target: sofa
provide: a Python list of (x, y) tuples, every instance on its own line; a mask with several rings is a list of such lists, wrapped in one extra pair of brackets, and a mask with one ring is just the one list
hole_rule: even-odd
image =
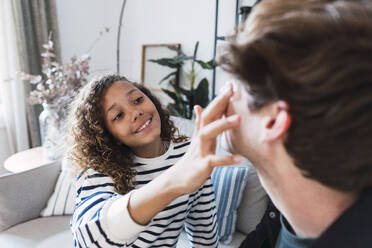
[[(45, 206), (54, 189), (61, 167), (60, 162), (55, 162), (44, 166), (32, 169), (28, 171), (0, 176), (0, 202), (1, 206), (0, 210), (1, 228), (7, 228), (0, 233), (0, 243), (2, 248), (48, 248), (68, 248), (73, 247), (72, 238), (69, 226), (70, 215), (64, 216), (40, 217), (40, 212)], [(238, 215), (236, 229), (232, 243), (228, 245), (221, 244), (218, 246), (223, 248), (232, 247), (238, 247), (241, 242), (244, 238), (245, 234), (253, 230), (261, 218), (265, 210), (267, 202), (267, 197), (258, 180), (257, 175), (252, 167), (249, 176), (238, 211)], [(178, 248), (187, 247), (187, 238), (182, 234), (179, 240)], [(6, 225), (10, 225), (9, 229)]]
[[(73, 247), (72, 236), (69, 227), (70, 215), (60, 216), (41, 217), (40, 214), (42, 210), (47, 204), (49, 198), (54, 191), (57, 180), (61, 172), (61, 160), (56, 162), (26, 171), (18, 173), (11, 173), (0, 176), (0, 231), (0, 247), (5, 248), (47, 248), (69, 248)], [(244, 161), (244, 166), (248, 166), (248, 171), (246, 184), (241, 196), (241, 200), (237, 212), (236, 227), (231, 244), (220, 243), (219, 247), (225, 248), (232, 247), (238, 247), (247, 233), (253, 230), (265, 212), (267, 204), (267, 196), (260, 183), (254, 168), (248, 161)], [(176, 248), (184, 248), (188, 247), (186, 234), (182, 233)], [(190, 128), (190, 122), (186, 128), (183, 121), (180, 123), (176, 124), (182, 129)], [(218, 147), (217, 152), (222, 152)], [(190, 131), (181, 133), (189, 133)]]

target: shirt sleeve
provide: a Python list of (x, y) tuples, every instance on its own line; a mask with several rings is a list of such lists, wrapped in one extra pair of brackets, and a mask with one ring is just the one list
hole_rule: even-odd
[(117, 194), (114, 189), (114, 183), (110, 178), (100, 173), (89, 170), (77, 178), (77, 183), (76, 205), (72, 216), (70, 225), (75, 243), (75, 247), (124, 247), (129, 245), (134, 242), (140, 232), (144, 230), (148, 226), (143, 226), (136, 223), (131, 217), (127, 207), (132, 191), (124, 195)]
[(193, 199), (192, 205), (189, 213), (186, 218), (185, 224), (185, 228), (189, 242), (191, 243), (192, 247), (218, 247), (218, 231), (215, 200), (213, 186), (209, 178), (204, 185), (197, 191), (190, 195)]

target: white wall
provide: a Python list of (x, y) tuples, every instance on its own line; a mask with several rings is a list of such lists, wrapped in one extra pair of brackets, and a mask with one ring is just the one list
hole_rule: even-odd
[[(215, 8), (215, 0), (128, 0), (124, 15), (121, 39), (121, 73), (132, 80), (139, 81), (141, 72), (141, 48), (142, 44), (165, 43), (180, 43), (185, 53), (191, 55), (196, 41), (200, 41), (198, 57), (204, 60), (210, 60), (213, 55)], [(116, 0), (57, 0), (57, 10), (59, 21), (62, 59), (65, 64), (72, 55), (79, 55), (87, 51), (97, 38), (104, 27), (110, 27), (111, 31), (103, 36), (91, 52), (92, 57), (91, 66), (94, 75), (116, 71), (116, 42), (118, 23), (122, 1)], [(232, 32), (235, 20), (235, 0), (220, 0), (219, 23), (219, 35), (224, 35)], [(217, 89), (226, 80), (227, 76), (218, 71), (217, 76)], [(203, 71), (201, 76), (207, 76), (211, 84), (212, 71)]]

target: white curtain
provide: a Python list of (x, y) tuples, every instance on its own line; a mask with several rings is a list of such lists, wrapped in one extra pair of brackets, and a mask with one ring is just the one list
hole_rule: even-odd
[(22, 81), (15, 79), (16, 73), (20, 71), (20, 65), (19, 52), (17, 48), (16, 33), (12, 2), (7, 0), (6, 1), (0, 0), (0, 92), (1, 104), (0, 114), (2, 114), (4, 119), (7, 136), (7, 144), (0, 143), (0, 152), (4, 149), (3, 145), (7, 145), (7, 148), (12, 154), (29, 148), (29, 143), (28, 139), (24, 89)]

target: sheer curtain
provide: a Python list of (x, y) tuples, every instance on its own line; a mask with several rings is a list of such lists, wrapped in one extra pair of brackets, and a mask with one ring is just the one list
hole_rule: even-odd
[(40, 141), (38, 116), (42, 108), (38, 105), (30, 105), (25, 103), (25, 98), (34, 87), (27, 82), (14, 80), (16, 71), (23, 71), (32, 74), (37, 75), (41, 74), (41, 65), (40, 54), (43, 50), (42, 45), (46, 43), (50, 32), (53, 33), (53, 41), (55, 45), (55, 53), (57, 57), (57, 61), (60, 61), (58, 36), (59, 36), (57, 19), (56, 0), (34, 0), (30, 1), (16, 0), (0, 0), (0, 107), (0, 113), (3, 117), (6, 128), (7, 135), (6, 142), (1, 142), (3, 129), (0, 122), (0, 164), (4, 146), (13, 153), (32, 147), (40, 146)]
[[(25, 97), (25, 92), (22, 81), (18, 80), (14, 80), (17, 71), (21, 71), (20, 62), (20, 55), (17, 46), (17, 41), (14, 15), (12, 1), (0, 1), (0, 88), (1, 106), (0, 115), (1, 113), (5, 124), (7, 139), (7, 144), (0, 143), (0, 149), (1, 150), (7, 149), (12, 153), (18, 152), (29, 148), (29, 141), (28, 137), (26, 116)], [(1, 147), (1, 146), (6, 145), (7, 147)]]
[[(12, 0), (13, 6), (13, 11), (16, 29), (16, 34), (18, 50), (21, 54), (20, 61), (21, 70), (30, 74), (37, 75), (41, 75), (41, 59), (40, 55), (44, 50), (41, 46), (47, 42), (49, 34), (52, 33), (52, 38), (55, 48), (54, 52), (55, 52), (57, 61), (60, 61), (59, 37), (57, 15), (56, 4), (56, 0), (34, 0), (30, 1), (18, 0)], [(41, 146), (40, 138), (38, 117), (42, 109), (41, 105), (32, 105), (26, 104), (26, 114), (30, 146), (32, 147)], [(25, 82), (24, 89), (26, 96), (28, 96), (30, 91), (34, 89), (35, 86)]]

